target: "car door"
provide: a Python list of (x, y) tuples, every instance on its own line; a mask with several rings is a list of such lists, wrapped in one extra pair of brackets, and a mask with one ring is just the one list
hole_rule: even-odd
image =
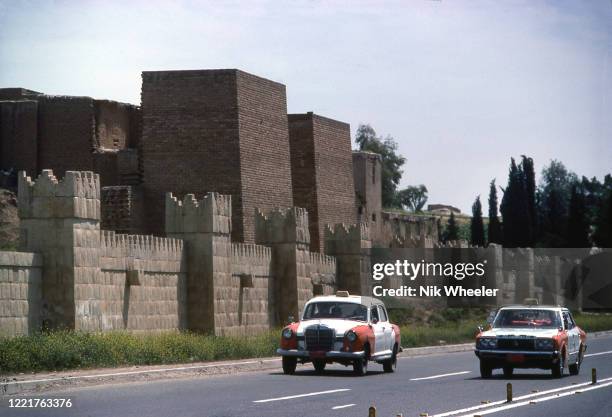
[(370, 308), (370, 324), (373, 330), (375, 340), (375, 344), (374, 348), (370, 354), (376, 354), (386, 349), (385, 344), (384, 324), (381, 323), (377, 305)]
[(570, 363), (575, 361), (575, 356), (578, 352), (579, 340), (579, 335), (576, 327), (568, 311), (563, 311), (563, 318), (564, 326), (566, 330), (568, 338), (568, 352), (567, 352), (570, 357)]
[(385, 337), (385, 345), (384, 350), (392, 350), (394, 342), (393, 332), (393, 328), (389, 322), (387, 313), (385, 307), (379, 304), (379, 315), (381, 323), (383, 323), (383, 329)]

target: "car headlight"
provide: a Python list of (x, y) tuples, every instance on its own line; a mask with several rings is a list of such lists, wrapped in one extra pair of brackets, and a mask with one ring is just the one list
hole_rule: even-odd
[(536, 349), (541, 350), (553, 350), (554, 348), (554, 343), (553, 339), (545, 338), (541, 339), (537, 339), (536, 342)]
[(357, 336), (355, 332), (351, 330), (347, 332), (346, 335), (347, 340), (352, 343), (353, 342), (357, 339)]
[(498, 347), (497, 346), (497, 339), (495, 338), (491, 338), (483, 337), (478, 340), (479, 347), (487, 349), (494, 348)]
[(286, 339), (291, 339), (293, 335), (293, 332), (291, 328), (285, 328), (282, 332), (282, 337)]

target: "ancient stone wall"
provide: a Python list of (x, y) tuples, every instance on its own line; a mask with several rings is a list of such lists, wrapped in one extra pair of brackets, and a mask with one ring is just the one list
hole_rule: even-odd
[(294, 205), (308, 209), (311, 241), (310, 250), (322, 253), (324, 246), (324, 226), (339, 223), (352, 224), (356, 222), (357, 210), (355, 203), (355, 197), (353, 177), (353, 165), (351, 151), (350, 126), (345, 123), (310, 113), (304, 114), (292, 114), (288, 115), (291, 148), (292, 178), (294, 194)]
[(112, 230), (121, 233), (136, 233), (144, 228), (142, 214), (144, 210), (143, 205), (142, 187), (137, 185), (124, 185), (120, 186), (101, 187), (101, 228), (107, 230)]
[(36, 101), (28, 100), (22, 101), (0, 101), (0, 169), (7, 170), (12, 169), (16, 172), (22, 170), (26, 171), (29, 175), (35, 175), (37, 168), (37, 136), (38, 132), (37, 119), (38, 105)]
[(0, 252), (0, 336), (7, 336), (26, 335), (33, 331), (37, 331), (40, 327), (41, 289), (41, 281), (43, 262), (42, 256), (38, 254), (22, 252)]
[(240, 280), (233, 280), (238, 286), (238, 329), (234, 329), (233, 333), (244, 334), (257, 334), (269, 329), (274, 309), (272, 266), (272, 253), (269, 247), (254, 244), (232, 243), (232, 250), (231, 267), (232, 275)]
[(363, 224), (351, 225), (337, 224), (332, 227), (327, 227), (325, 231), (325, 246), (326, 254), (336, 258), (337, 270), (337, 288), (340, 290), (346, 290), (353, 294), (370, 295), (372, 283), (369, 250), (372, 246), (369, 225)]

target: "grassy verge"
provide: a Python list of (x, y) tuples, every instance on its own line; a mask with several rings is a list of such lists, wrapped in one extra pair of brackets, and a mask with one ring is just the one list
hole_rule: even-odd
[[(273, 330), (262, 335), (242, 338), (218, 337), (181, 332), (141, 335), (124, 332), (86, 333), (62, 331), (12, 338), (0, 337), (0, 374), (25, 372), (124, 366), (182, 363), (273, 356), (278, 344), (280, 330)], [(455, 309), (448, 309), (429, 316), (427, 321), (412, 320), (401, 326), (403, 347), (414, 347), (467, 342), (473, 341), (476, 327), (484, 322), (486, 315), (483, 311), (459, 311)], [(580, 314), (575, 317), (578, 324), (588, 332), (612, 329), (612, 314)]]

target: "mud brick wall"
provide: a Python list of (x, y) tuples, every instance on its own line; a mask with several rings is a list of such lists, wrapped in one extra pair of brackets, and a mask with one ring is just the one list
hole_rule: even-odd
[(94, 316), (99, 323), (93, 326), (103, 329), (126, 329), (136, 331), (159, 331), (185, 328), (186, 284), (186, 269), (183, 253), (183, 244), (180, 240), (138, 235), (115, 234), (114, 232), (102, 231), (100, 261), (101, 272), (96, 283), (81, 287), (80, 291), (84, 292), (83, 296), (90, 298), (99, 294), (101, 310)]
[(319, 295), (331, 295), (335, 294), (337, 288), (336, 283), (336, 260), (334, 257), (316, 253), (310, 252), (310, 259), (307, 267), (307, 271), (306, 275), (310, 277), (311, 280), (312, 294), (316, 296)]
[(238, 326), (228, 330), (234, 333), (251, 335), (264, 332), (270, 328), (273, 305), (273, 287), (270, 283), (272, 279), (271, 272), (272, 253), (270, 248), (264, 246), (252, 244), (233, 243), (231, 260), (232, 276), (239, 279), (235, 281), (238, 286)]
[(102, 187), (101, 192), (101, 228), (105, 230), (112, 230), (121, 233), (135, 233), (143, 229), (142, 220), (142, 191), (140, 186), (111, 186), (109, 187)]
[(94, 169), (92, 153), (94, 149), (95, 131), (94, 99), (87, 97), (52, 96), (40, 96), (39, 103), (38, 137), (39, 141), (38, 154), (38, 166), (42, 169), (52, 169), (56, 175), (61, 177), (69, 170), (77, 170), (90, 171)]
[(38, 254), (21, 252), (0, 252), (0, 336), (9, 336), (26, 335), (39, 329), (40, 325), (41, 291), (41, 282), (43, 262), (42, 256)]
[(291, 148), (292, 178), (294, 193), (294, 206), (307, 208), (309, 215), (311, 242), (310, 250), (318, 252), (323, 252), (324, 234), (324, 227), (329, 224), (343, 223), (352, 224), (356, 222), (357, 210), (355, 200), (353, 173), (353, 164), (351, 152), (350, 125), (311, 113), (306, 114), (292, 114), (288, 115)]
[(289, 135), (288, 131), (286, 89), (284, 85), (240, 71), (236, 71), (237, 85), (237, 99), (239, 112), (240, 164), (242, 192), (242, 208), (244, 229), (242, 235), (232, 234), (239, 240), (254, 242), (255, 236), (255, 209), (269, 210), (278, 207), (293, 207)]
[(382, 187), (381, 156), (372, 152), (362, 151), (355, 151), (352, 153), (353, 163), (353, 174), (355, 187), (357, 210), (357, 222), (369, 224), (371, 236), (374, 242), (383, 244), (389, 241), (387, 236), (380, 237), (382, 229), (380, 220), (382, 209)]
[(131, 145), (137, 145), (130, 136), (138, 133), (139, 125), (137, 107), (132, 105), (108, 100), (94, 100), (94, 107), (96, 126), (96, 148), (113, 149), (122, 149)]
[(163, 229), (165, 192), (171, 192), (180, 199), (186, 194), (193, 193), (199, 198), (210, 191), (232, 196), (232, 240), (252, 243), (254, 238), (253, 215), (256, 207), (291, 206), (292, 202), (285, 90), (283, 85), (235, 70), (199, 70), (191, 71), (143, 72), (142, 111), (143, 122), (142, 153), (143, 179), (147, 211), (147, 225), (151, 233), (160, 234)]
[(380, 218), (379, 223), (372, 232), (372, 238), (375, 245), (382, 246), (387, 246), (395, 238), (405, 241), (416, 239), (418, 240), (424, 238), (437, 242), (439, 233), (437, 222), (437, 218), (433, 216), (429, 217), (417, 216), (383, 211), (379, 214)]
[(12, 168), (16, 171), (24, 170), (30, 175), (35, 175), (37, 171), (37, 140), (38, 130), (37, 125), (38, 109), (38, 105), (36, 101), (25, 101), (0, 101), (0, 169), (8, 170)]
[(6, 100), (10, 101), (15, 100), (35, 100), (38, 96), (42, 95), (42, 93), (22, 88), (0, 88), (0, 100)]

